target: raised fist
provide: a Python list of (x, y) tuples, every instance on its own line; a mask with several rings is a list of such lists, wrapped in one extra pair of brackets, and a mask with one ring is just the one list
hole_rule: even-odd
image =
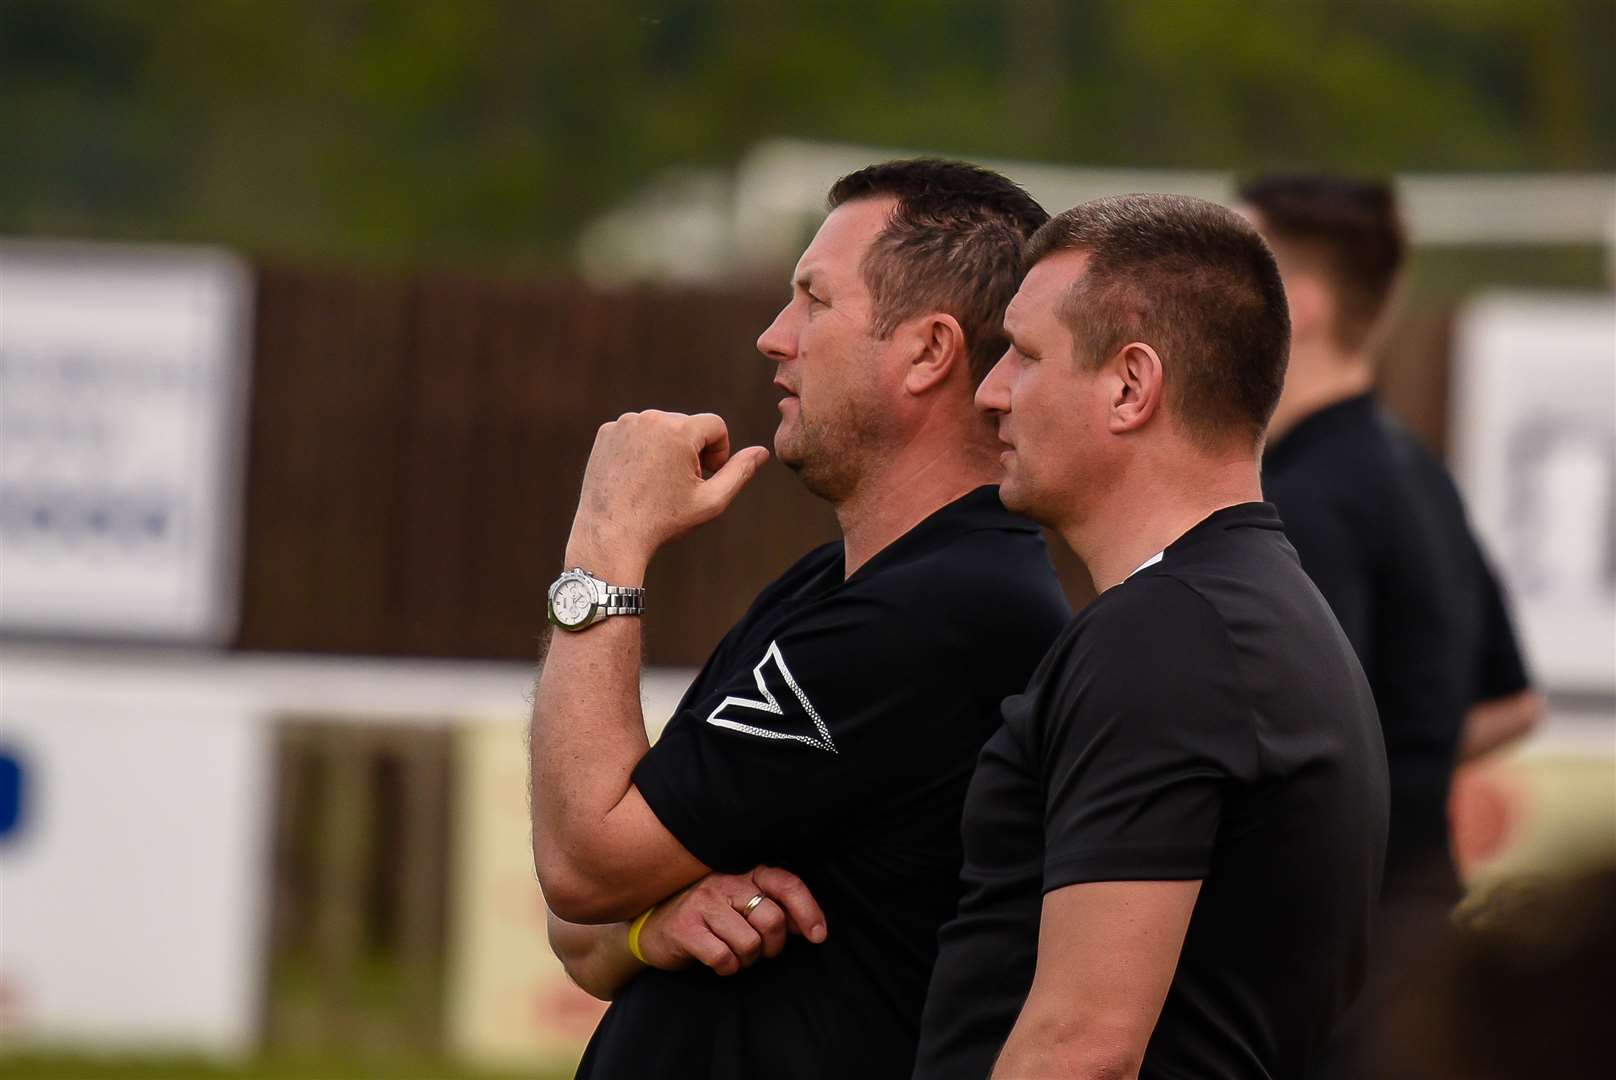
[[(650, 410), (627, 414), (600, 427), (585, 472), (568, 555), (595, 571), (642, 576), (646, 565), (659, 547), (721, 514), (769, 456), (766, 448), (753, 446), (732, 453), (725, 421), (713, 414), (688, 415)], [(636, 583), (614, 579), (619, 585)]]

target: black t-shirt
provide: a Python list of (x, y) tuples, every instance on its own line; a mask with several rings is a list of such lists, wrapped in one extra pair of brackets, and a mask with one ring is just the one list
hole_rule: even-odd
[(1268, 450), (1264, 462), (1264, 495), (1276, 506), (1303, 565), (1331, 605), (1358, 654), (1375, 695), (1388, 754), (1392, 794), (1387, 886), (1393, 892), (1411, 888), (1457, 894), (1458, 882), (1448, 852), (1447, 799), (1465, 713), (1474, 702), (1517, 692), (1529, 683), (1499, 586), (1469, 528), (1458, 492), (1445, 468), (1366, 394), (1335, 404), (1307, 417)]
[(1143, 1059), (1144, 1077), (1300, 1077), (1361, 982), (1372, 910), (1379, 891), (1387, 812), (1385, 760), (1371, 694), (1351, 647), (1294, 554), (1271, 505), (1243, 504), (1216, 512), (1169, 546), (1160, 559), (1105, 593), (1071, 622), (1039, 666), (1025, 692), (1003, 703), (1004, 726), (984, 746), (964, 812), (964, 891), (958, 917), (945, 926), (924, 1016), (916, 1077), (987, 1077), (1023, 1005), (1034, 974), (1044, 893), (1097, 880), (1202, 880), (1173, 981)]
[(801, 876), (826, 913), (828, 938), (818, 946), (793, 937), (782, 954), (726, 979), (701, 968), (640, 973), (609, 1008), (580, 1066), (580, 1075), (596, 1077), (806, 1077), (905, 1076), (911, 1068), (938, 928), (954, 911), (959, 893), (961, 807), (976, 755), (998, 723), (998, 701), (1021, 686), (1070, 614), (1037, 526), (1002, 509), (994, 487), (984, 487), (937, 511), (844, 580), (843, 544), (833, 543), (809, 554), (763, 592), (702, 669), (660, 739), (635, 770), (634, 781), (659, 819), (694, 855), (716, 870), (742, 873), (761, 863), (786, 867)]

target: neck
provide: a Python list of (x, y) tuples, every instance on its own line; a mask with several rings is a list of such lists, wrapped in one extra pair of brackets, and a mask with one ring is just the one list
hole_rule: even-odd
[(896, 451), (879, 468), (863, 478), (854, 492), (836, 505), (836, 514), (844, 536), (845, 575), (849, 577), (879, 552), (937, 510), (981, 486), (1000, 482), (1000, 471), (995, 452), (981, 440), (962, 439), (956, 430), (951, 440), (917, 440)]
[(1362, 353), (1324, 349), (1300, 350), (1293, 348), (1293, 356), (1283, 392), (1267, 431), (1268, 442), (1275, 442), (1307, 417), (1325, 408), (1369, 391), (1373, 387), (1374, 368), (1368, 356)]
[(1088, 510), (1084, 521), (1057, 525), (1058, 531), (1087, 566), (1097, 590), (1102, 593), (1125, 580), (1140, 564), (1160, 552), (1216, 510), (1262, 499), (1257, 461), (1251, 452), (1185, 466), (1184, 462), (1138, 462), (1130, 476), (1111, 486), (1106, 497)]

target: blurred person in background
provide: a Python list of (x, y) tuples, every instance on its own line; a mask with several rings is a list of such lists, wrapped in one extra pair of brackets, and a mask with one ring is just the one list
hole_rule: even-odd
[(1444, 467), (1374, 401), (1375, 351), (1404, 258), (1405, 242), (1394, 195), (1388, 184), (1320, 175), (1269, 175), (1243, 185), (1239, 201), (1277, 254), (1293, 320), (1290, 367), (1269, 432), (1263, 467), (1264, 494), (1276, 506), (1303, 563), (1351, 639), (1375, 694), (1390, 766), (1391, 812), (1384, 905), (1369, 985), (1337, 1048), (1339, 1076), (1357, 1075), (1372, 1066), (1352, 1055), (1368, 1051), (1369, 1011), (1417, 964), (1462, 892), (1450, 849), (1447, 807), (1455, 764), (1519, 739), (1538, 722), (1543, 706), (1530, 684), (1498, 583), (1468, 525), (1458, 491)]
[(1021, 246), (1048, 215), (1010, 180), (965, 164), (923, 160), (876, 165), (841, 179), (829, 193), (830, 213), (795, 268), (791, 300), (757, 342), (783, 395), (774, 453), (836, 511), (844, 539), (812, 551), (765, 590), (712, 654), (655, 746), (648, 747), (639, 697), (641, 634), (637, 618), (593, 618), (595, 600), (636, 613), (645, 567), (661, 545), (721, 513), (768, 455), (761, 447), (732, 450), (720, 418), (642, 412), (602, 426), (587, 466), (565, 563), (624, 593), (604, 594), (574, 571), (551, 589), (554, 632), (537, 686), (532, 728), (533, 849), (556, 950), (580, 984), (612, 1002), (580, 1065), (580, 1076), (905, 1076), (911, 1069), (938, 926), (953, 913), (959, 892), (961, 802), (981, 745), (998, 724), (998, 701), (1021, 687), (1069, 614), (1038, 527), (1001, 506), (994, 426), (973, 408), (975, 387), (1004, 349), (1002, 314), (1021, 277)]
[(1226, 208), (1183, 196), (1141, 195), (1099, 200), (1058, 215), (1029, 241), (1026, 278), (1005, 316), (1011, 347), (979, 389), (977, 403), (996, 418), (1004, 450), (1003, 502), (1058, 530), (1089, 568), (1101, 596), (1069, 623), (1023, 693), (1003, 703), (1004, 724), (986, 744), (965, 803), (963, 893), (958, 917), (944, 927), (923, 1023), (916, 1077), (1302, 1077), (1361, 983), (1384, 857), (1387, 799), (1385, 758), (1371, 692), (1349, 643), (1261, 495), (1257, 456), (1283, 382), (1290, 327), (1275, 259), (1250, 223)]
[(1362, 1074), (1388, 1080), (1592, 1080), (1609, 1076), (1616, 1061), (1616, 916), (1616, 866), (1606, 864), (1498, 885), (1473, 910), (1468, 903), (1455, 928), (1400, 988), (1376, 1027), (1377, 1071)]

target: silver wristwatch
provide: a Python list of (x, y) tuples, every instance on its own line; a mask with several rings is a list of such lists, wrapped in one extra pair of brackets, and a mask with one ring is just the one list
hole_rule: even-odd
[(579, 566), (563, 572), (548, 589), (548, 620), (564, 631), (576, 632), (587, 628), (612, 615), (643, 615), (645, 591), (643, 587), (614, 586), (596, 578)]

